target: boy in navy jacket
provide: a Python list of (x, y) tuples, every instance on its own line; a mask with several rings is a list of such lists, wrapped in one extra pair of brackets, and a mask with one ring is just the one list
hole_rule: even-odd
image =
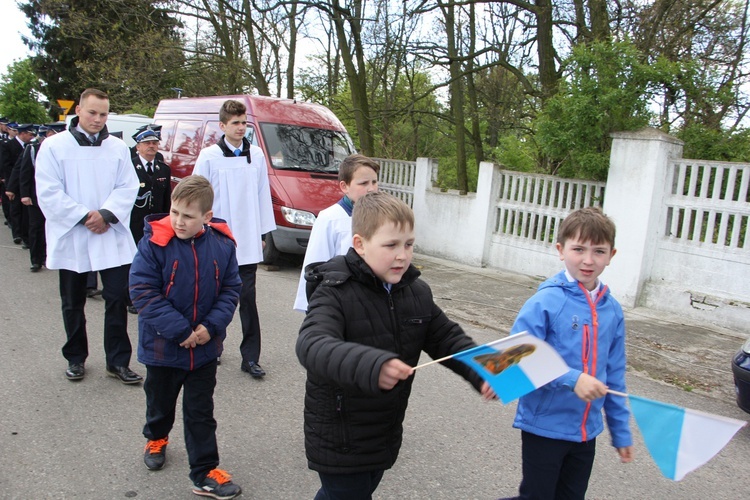
[(537, 292), (522, 306), (511, 333), (526, 331), (545, 340), (559, 352), (571, 369), (567, 374), (521, 398), (518, 405), (514, 426), (522, 430), (522, 462), (523, 478), (519, 490), (521, 499), (584, 499), (595, 455), (596, 438), (603, 430), (602, 408), (605, 413), (612, 440), (622, 462), (631, 462), (633, 453), (628, 411), (624, 397), (607, 393), (607, 388), (625, 393), (625, 333), (623, 313), (620, 305), (598, 278), (615, 254), (615, 225), (599, 208), (589, 207), (572, 212), (560, 226), (556, 246), (565, 269), (541, 284)]
[(183, 388), (183, 415), (185, 439), (195, 494), (214, 498), (229, 499), (241, 494), (241, 487), (231, 482), (231, 476), (218, 468), (219, 458), (216, 440), (216, 422), (213, 416), (213, 394), (216, 383), (217, 358), (221, 355), (227, 327), (235, 314), (241, 286), (232, 234), (224, 221), (212, 218), (213, 191), (209, 182), (201, 176), (192, 176), (181, 180), (172, 193), (170, 215), (154, 215), (146, 217), (145, 232), (130, 270), (130, 297), (138, 311), (139, 329), (138, 360), (147, 366), (147, 376), (144, 385), (147, 401), (146, 422), (143, 433), (148, 440), (144, 453), (144, 462), (149, 470), (160, 470), (164, 465), (168, 436), (174, 422), (177, 397)]

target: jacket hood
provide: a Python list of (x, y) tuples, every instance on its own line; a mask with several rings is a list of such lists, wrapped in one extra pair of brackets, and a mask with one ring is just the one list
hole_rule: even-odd
[[(175, 237), (175, 233), (171, 225), (169, 214), (153, 214), (145, 217), (144, 232), (144, 237), (149, 237), (151, 242), (162, 247), (166, 246), (173, 237)], [(222, 219), (216, 218), (212, 218), (207, 226), (232, 240), (236, 246), (236, 242), (227, 223)], [(195, 236), (199, 238), (202, 232)]]
[[(316, 288), (323, 283), (329, 286), (340, 284), (351, 278), (375, 288), (382, 287), (382, 281), (374, 275), (371, 269), (352, 247), (345, 255), (339, 255), (326, 262), (318, 262), (309, 264), (305, 269), (306, 293), (309, 300)], [(411, 264), (398, 283), (392, 286), (394, 291), (413, 282), (422, 274)]]

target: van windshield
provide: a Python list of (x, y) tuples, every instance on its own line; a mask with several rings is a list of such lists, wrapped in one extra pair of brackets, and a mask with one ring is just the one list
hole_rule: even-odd
[(260, 128), (273, 167), (279, 169), (319, 172), (337, 174), (341, 161), (355, 151), (351, 139), (347, 133), (343, 132), (291, 125), (267, 123), (261, 123)]

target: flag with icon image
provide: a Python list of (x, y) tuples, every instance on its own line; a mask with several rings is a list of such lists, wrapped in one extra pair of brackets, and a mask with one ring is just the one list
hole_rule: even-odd
[(569, 368), (560, 355), (546, 342), (526, 332), (522, 332), (456, 354), (416, 366), (419, 368), (451, 358), (461, 361), (476, 371), (490, 386), (501, 401), (506, 404), (544, 385), (568, 372)]

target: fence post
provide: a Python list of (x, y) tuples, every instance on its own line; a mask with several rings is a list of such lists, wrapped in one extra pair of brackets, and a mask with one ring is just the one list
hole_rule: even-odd
[(617, 252), (602, 280), (610, 286), (615, 297), (626, 307), (637, 307), (643, 285), (649, 278), (658, 239), (663, 235), (665, 193), (667, 189), (668, 169), (670, 161), (682, 156), (683, 142), (657, 129), (648, 128), (638, 131), (612, 133), (613, 140), (603, 210), (617, 224), (616, 246)]
[(428, 220), (428, 211), (426, 197), (426, 193), (432, 186), (432, 182), (433, 168), (437, 168), (433, 159), (427, 158), (417, 158), (416, 162), (412, 206), (415, 216), (415, 221), (419, 221)]
[(476, 218), (475, 225), (477, 229), (479, 238), (478, 242), (481, 244), (481, 254), (480, 252), (482, 267), (486, 266), (490, 259), (490, 248), (496, 220), (498, 188), (502, 166), (489, 162), (480, 162), (478, 173), (476, 200)]

